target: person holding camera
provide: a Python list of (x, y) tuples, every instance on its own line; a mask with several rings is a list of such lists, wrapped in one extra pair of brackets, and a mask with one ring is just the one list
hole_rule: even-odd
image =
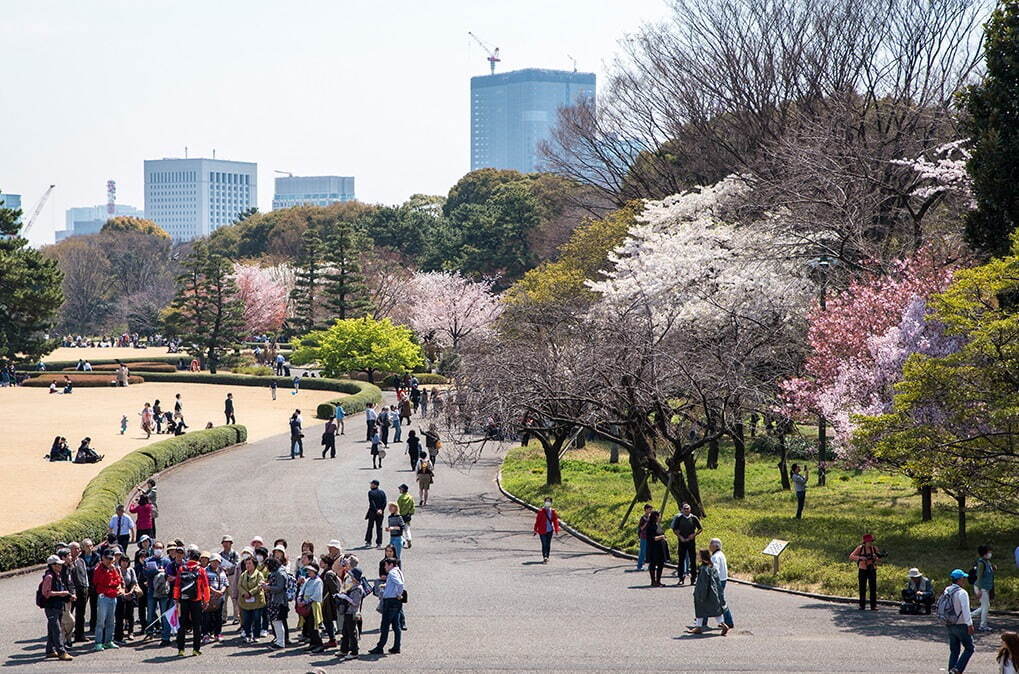
[(865, 610), (868, 584), (869, 584), (869, 600), (871, 610), (877, 611), (876, 597), (877, 567), (879, 561), (884, 555), (874, 543), (874, 536), (866, 533), (862, 538), (862, 543), (855, 548), (849, 556), (850, 560), (856, 562), (858, 566), (859, 596), (859, 610)]

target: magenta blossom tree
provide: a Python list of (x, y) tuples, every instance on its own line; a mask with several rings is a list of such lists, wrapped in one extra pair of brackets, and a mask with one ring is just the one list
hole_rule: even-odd
[(243, 322), (244, 330), (247, 335), (275, 333), (280, 329), (287, 314), (290, 291), (285, 276), (270, 268), (237, 263), (234, 267), (235, 279), (243, 306)]

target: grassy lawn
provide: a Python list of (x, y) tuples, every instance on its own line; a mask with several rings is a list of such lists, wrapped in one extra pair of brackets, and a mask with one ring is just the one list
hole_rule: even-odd
[[(776, 457), (748, 453), (745, 500), (731, 499), (733, 459), (724, 449), (717, 471), (700, 467), (698, 475), (707, 513), (699, 543), (705, 548), (711, 536), (723, 540), (731, 574), (743, 579), (828, 594), (856, 596), (857, 570), (847, 557), (864, 533), (874, 533), (878, 546), (888, 554), (878, 572), (879, 596), (897, 600), (909, 567), (917, 566), (933, 580), (939, 591), (946, 585), (948, 572), (954, 568), (969, 570), (976, 558), (975, 547), (983, 542), (993, 544), (997, 569), (996, 596), (992, 609), (1019, 609), (1019, 577), (1012, 552), (1019, 543), (1019, 521), (1013, 517), (971, 509), (968, 520), (969, 547), (963, 551), (957, 548), (955, 500), (935, 493), (933, 522), (920, 522), (920, 497), (905, 478), (875, 471), (829, 471), (826, 487), (816, 487), (812, 470), (803, 520), (795, 520), (795, 496), (781, 489)], [(563, 460), (563, 485), (552, 490), (559, 514), (574, 527), (608, 545), (636, 553), (636, 523), (643, 505), (638, 503), (623, 529), (619, 525), (633, 497), (631, 472), (623, 451), (620, 464), (610, 464), (608, 450), (590, 442), (586, 449), (570, 451)], [(534, 443), (530, 447), (513, 449), (507, 454), (502, 473), (504, 488), (530, 503), (539, 504), (546, 493), (543, 455)], [(760, 553), (773, 537), (789, 541), (778, 575), (772, 574), (771, 559)], [(660, 508), (665, 486), (652, 483), (653, 507)], [(671, 498), (664, 511), (669, 519), (678, 510)], [(675, 562), (675, 536), (668, 534)]]

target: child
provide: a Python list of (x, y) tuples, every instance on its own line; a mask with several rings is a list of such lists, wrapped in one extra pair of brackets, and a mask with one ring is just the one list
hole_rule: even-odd
[(274, 379), (273, 381), (271, 381), (269, 386), (271, 391), (272, 400), (276, 401), (277, 389), (277, 383)]
[(128, 423), (129, 423), (127, 415), (123, 415), (120, 424), (120, 435), (124, 435), (128, 427)]
[(382, 467), (382, 460), (384, 456), (381, 451), (379, 446), (381, 443), (381, 438), (378, 431), (376, 430), (372, 437), (371, 444), (371, 453), (373, 464), (373, 469), (380, 468)]

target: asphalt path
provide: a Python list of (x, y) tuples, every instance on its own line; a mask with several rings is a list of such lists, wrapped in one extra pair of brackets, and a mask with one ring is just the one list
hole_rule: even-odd
[[(98, 653), (76, 648), (73, 664), (44, 660), (45, 617), (32, 601), (38, 573), (0, 580), (0, 661), (19, 670), (108, 672), (161, 671), (221, 672), (246, 671), (304, 672), (319, 669), (399, 669), (403, 671), (538, 671), (835, 672), (937, 672), (946, 670), (948, 652), (944, 630), (927, 617), (900, 616), (892, 609), (860, 612), (855, 607), (731, 584), (726, 591), (737, 627), (724, 638), (715, 630), (699, 636), (683, 633), (694, 613), (690, 587), (648, 588), (648, 574), (634, 572), (631, 563), (600, 552), (565, 534), (555, 538), (550, 564), (541, 564), (539, 542), (531, 533), (533, 514), (501, 497), (494, 480), (501, 457), (492, 454), (466, 472), (439, 465), (429, 504), (413, 518), (413, 548), (404, 552), (408, 627), (400, 655), (370, 656), (340, 664), (333, 654), (311, 655), (299, 647), (280, 652), (241, 643), (236, 627), (228, 626), (222, 643), (205, 647), (200, 657), (177, 658), (175, 651), (150, 642)], [(361, 416), (349, 419), (335, 459), (319, 459), (321, 425), (307, 428), (305, 459), (289, 460), (286, 435), (204, 457), (170, 471), (159, 479), (161, 537), (179, 537), (214, 552), (223, 533), (232, 534), (239, 548), (255, 534), (269, 541), (282, 536), (297, 551), (303, 539), (321, 545), (335, 537), (360, 556), (362, 567), (373, 576), (382, 551), (363, 548), (368, 482), (377, 477), (392, 501), (403, 481), (418, 495), (402, 444), (392, 444), (383, 469), (372, 470)], [(977, 636), (977, 652), (967, 672), (993, 672), (997, 633)], [(370, 599), (366, 604), (362, 654), (375, 644), (379, 617)]]

